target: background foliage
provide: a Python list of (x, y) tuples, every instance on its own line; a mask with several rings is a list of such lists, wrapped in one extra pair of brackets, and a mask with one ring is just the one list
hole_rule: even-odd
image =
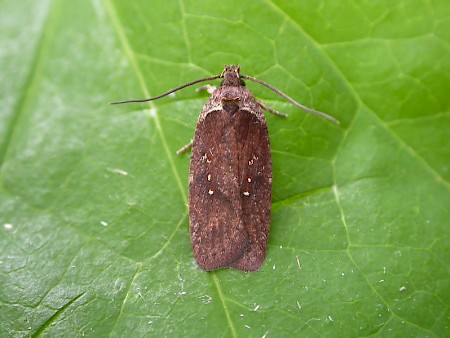
[[(449, 336), (449, 325), (450, 85), (450, 7), (447, 0), (385, 2), (311, 1), (81, 1), (43, 0), (23, 3), (11, 0), (0, 2), (0, 79), (0, 336), (137, 336), (151, 334), (162, 336), (344, 336)], [(109, 101), (152, 96), (194, 79), (220, 73), (224, 64), (241, 63), (242, 73), (264, 79), (303, 103), (333, 115), (341, 121), (340, 127), (304, 113), (262, 87), (249, 84), (250, 89), (269, 106), (289, 114), (289, 119), (267, 116), (273, 151), (274, 177), (273, 217), (268, 256), (261, 271), (247, 274), (227, 269), (207, 274), (195, 265), (189, 240), (187, 198), (189, 155), (176, 156), (174, 152), (190, 140), (206, 96), (188, 88), (172, 97), (146, 105), (108, 106)]]

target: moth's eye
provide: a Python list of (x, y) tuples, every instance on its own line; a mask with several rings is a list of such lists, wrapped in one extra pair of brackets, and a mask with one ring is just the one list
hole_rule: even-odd
[(222, 86), (224, 82), (224, 81), (223, 79), (220, 83), (220, 86)]
[(245, 87), (246, 86), (244, 81), (241, 79), (240, 80), (240, 85)]

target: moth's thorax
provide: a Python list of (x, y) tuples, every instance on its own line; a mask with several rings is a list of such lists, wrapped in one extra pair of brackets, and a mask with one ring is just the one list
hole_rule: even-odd
[(231, 113), (235, 112), (239, 109), (243, 109), (259, 116), (264, 114), (263, 113), (260, 106), (250, 91), (246, 87), (240, 86), (222, 86), (215, 90), (206, 104), (200, 118), (201, 119), (212, 111), (223, 109)]
[(231, 115), (233, 115), (237, 113), (241, 107), (241, 102), (239, 98), (237, 98), (233, 100), (222, 100), (222, 102), (221, 104), (223, 109)]
[(245, 104), (245, 102), (250, 101), (255, 101), (255, 99), (251, 92), (244, 87), (232, 86), (223, 86), (216, 89), (213, 93), (210, 99), (211, 101), (220, 102), (233, 101), (237, 102), (241, 102), (241, 104)]

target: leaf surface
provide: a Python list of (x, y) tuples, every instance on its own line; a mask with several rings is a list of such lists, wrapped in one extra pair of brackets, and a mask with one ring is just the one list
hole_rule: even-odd
[[(380, 3), (284, 1), (223, 2), (165, 1), (79, 1), (44, 0), (23, 4), (12, 0), (0, 3), (1, 88), (0, 95), (0, 336), (193, 336), (343, 336), (449, 336), (449, 288), (450, 109), (450, 8), (446, 1)], [(272, 147), (274, 180), (271, 230), (268, 254), (261, 271), (252, 274), (227, 269), (206, 274), (195, 265), (189, 238), (187, 198), (189, 154), (178, 156), (174, 153), (192, 138), (197, 118), (208, 95), (194, 92), (194, 86), (153, 103), (110, 106), (108, 102), (154, 96), (189, 81), (220, 73), (224, 64), (240, 64), (242, 72), (270, 83), (304, 104), (328, 113), (341, 121), (340, 127), (301, 111), (263, 87), (248, 83), (254, 94), (272, 108), (290, 114), (288, 119), (267, 115)]]

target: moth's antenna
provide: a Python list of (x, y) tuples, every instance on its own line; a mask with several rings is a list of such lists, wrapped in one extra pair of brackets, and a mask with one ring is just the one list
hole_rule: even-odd
[(158, 96), (146, 99), (136, 100), (128, 100), (124, 101), (112, 102), (109, 104), (118, 104), (133, 103), (146, 102), (156, 100), (160, 98), (164, 97), (179, 90), (183, 89), (192, 85), (202, 82), (214, 80), (219, 78), (223, 78), (223, 74), (219, 75), (218, 75), (193, 81), (185, 84), (173, 89), (169, 90), (169, 91)]
[(301, 104), (271, 85), (260, 80), (246, 75), (240, 75), (241, 78), (249, 80), (260, 84), (268, 88), (274, 92), (281, 96), (294, 105), (303, 110), (306, 112), (313, 114), (318, 115), (338, 125), (341, 123), (335, 118), (323, 112), (312, 109), (305, 106)]

